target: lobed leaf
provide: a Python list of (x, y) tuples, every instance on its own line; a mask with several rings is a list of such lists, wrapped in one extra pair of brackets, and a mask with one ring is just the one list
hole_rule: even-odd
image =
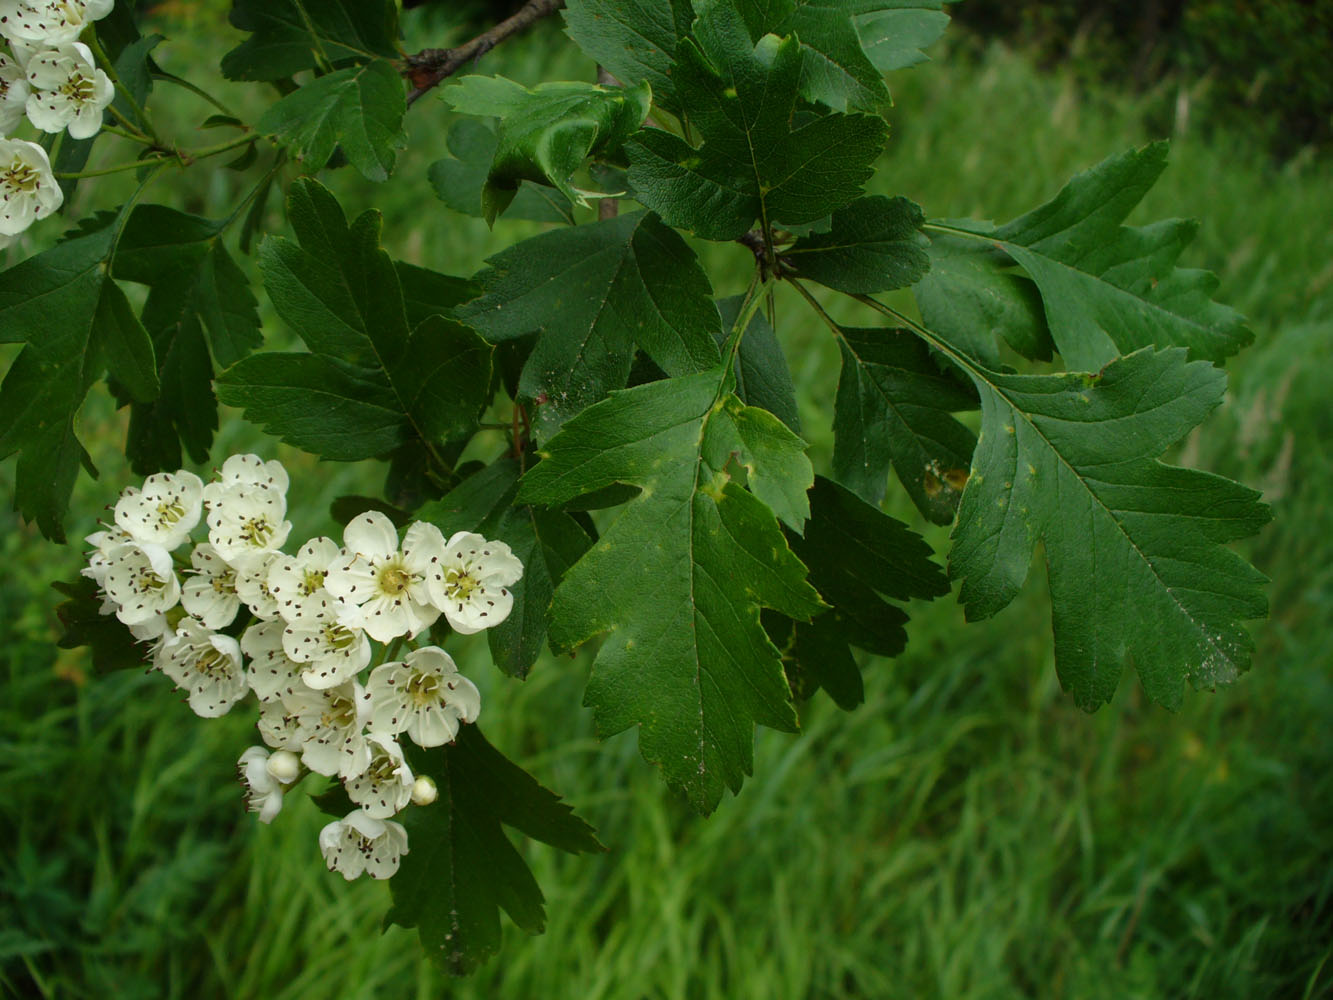
[(404, 84), (391, 63), (378, 59), (316, 77), (266, 109), (255, 125), (260, 132), (277, 137), (310, 172), (324, 167), (338, 148), (364, 177), (373, 181), (385, 181), (393, 169), (397, 150), (407, 145), (402, 123), (406, 108)]
[(398, 5), (392, 0), (323, 0), (316, 4), (303, 0), (234, 0), (230, 15), (231, 24), (251, 36), (221, 57), (223, 74), (231, 80), (279, 80), (320, 65), (321, 60), (331, 65), (346, 61), (367, 62), (377, 57), (398, 58)]
[[(347, 460), (373, 457), (418, 439), (428, 446), (470, 431), (490, 395), (491, 349), (473, 330), (443, 315), (428, 314), (411, 328), (397, 266), (379, 245), (379, 214), (367, 211), (350, 225), (333, 195), (313, 180), (301, 179), (291, 186), (288, 211), (300, 243), (269, 237), (260, 248), (260, 266), (273, 307), (311, 349), (309, 354), (259, 354), (226, 370), (216, 382), (221, 400), (244, 407), (248, 416), (288, 442), (331, 458)], [(406, 270), (420, 296), (451, 298), (458, 284)]]
[(672, 75), (674, 55), (681, 40), (688, 35), (694, 15), (690, 0), (568, 0), (563, 14), (567, 33), (583, 51), (625, 84), (648, 83), (656, 104), (670, 112), (679, 112), (680, 105)]
[(833, 213), (830, 230), (804, 236), (782, 254), (784, 264), (790, 261), (798, 277), (805, 277), (848, 294), (865, 294), (907, 287), (919, 281), (929, 269), (928, 241), (920, 231), (924, 218), (920, 208), (905, 198), (872, 196), (859, 199)]
[(875, 505), (884, 498), (888, 471), (892, 467), (918, 509), (930, 520), (940, 524), (952, 522), (975, 445), (974, 434), (952, 416), (954, 412), (976, 408), (976, 395), (939, 366), (923, 344), (906, 331), (845, 328), (838, 335), (842, 364), (835, 405), (833, 470), (838, 480)]
[(529, 89), (503, 77), (468, 76), (444, 90), (443, 96), (458, 112), (499, 118), (497, 148), (481, 194), (482, 213), (489, 224), (512, 202), (523, 180), (553, 186), (570, 201), (586, 207), (588, 199), (572, 184), (572, 177), (588, 156), (615, 150), (641, 125), (651, 105), (651, 89), (646, 83), (631, 89), (605, 87), (581, 82), (551, 82)]
[(489, 268), (477, 276), (486, 294), (459, 310), (459, 316), (493, 342), (509, 341), (539, 330), (535, 346), (523, 366), (518, 388), (521, 397), (535, 402), (534, 423), (539, 439), (549, 438), (571, 416), (626, 384), (637, 342), (667, 374), (675, 376), (699, 371), (716, 364), (719, 357), (714, 335), (721, 327), (710, 284), (685, 241), (651, 214), (639, 212), (581, 226), (544, 233), (517, 244), (488, 260)]
[(802, 68), (799, 39), (766, 35), (755, 45), (735, 10), (719, 4), (700, 16), (694, 30), (700, 41), (686, 40), (680, 45), (675, 69), (678, 92), (703, 141), (698, 150), (679, 137), (655, 128), (644, 129), (625, 145), (630, 162), (629, 180), (638, 199), (670, 224), (711, 240), (736, 240), (759, 218), (763, 226), (799, 225), (820, 219), (857, 198), (885, 139), (885, 123), (877, 115), (796, 116), (797, 90)]
[[(430, 165), (428, 176), (437, 195), (450, 209), (478, 218), (483, 217), (482, 193), (498, 148), (498, 137), (485, 123), (471, 119), (462, 119), (450, 129), (447, 142), (452, 157), (439, 159)], [(527, 181), (520, 181), (512, 201), (501, 211), (507, 218), (573, 224), (572, 204), (566, 196), (555, 189)]]
[(402, 816), (410, 846), (390, 884), (394, 901), (385, 921), (417, 929), (423, 947), (448, 973), (466, 975), (499, 950), (501, 937), (499, 914), (501, 908), (525, 932), (541, 933), (545, 925), (545, 900), (530, 869), (503, 831), (504, 825), (571, 854), (604, 850), (592, 829), (555, 795), (494, 748), (475, 725), (462, 726), (455, 743), (427, 750), (405, 741), (403, 747), (413, 773), (432, 777), (440, 794), (435, 804), (409, 809)]
[(931, 546), (906, 526), (833, 481), (818, 476), (810, 493), (810, 518), (803, 537), (788, 533), (793, 551), (808, 568), (811, 582), (830, 609), (809, 623), (796, 622), (792, 655), (807, 679), (827, 689), (841, 707), (849, 709), (863, 701), (860, 675), (848, 646), (855, 646), (881, 656), (896, 656), (905, 648), (907, 613), (888, 601), (929, 600), (949, 593), (949, 584), (942, 568), (933, 561)]
[[(768, 507), (734, 480), (728, 468), (734, 455), (750, 466), (750, 477), (782, 479), (787, 488), (806, 488), (814, 479), (800, 440), (765, 411), (748, 408), (727, 391), (728, 372), (716, 369), (617, 392), (570, 420), (524, 477), (518, 500), (547, 506), (560, 505), (618, 484), (639, 489), (593, 548), (568, 571), (554, 594), (549, 639), (554, 650), (571, 649), (599, 635), (604, 637), (585, 696), (604, 736), (638, 725), (641, 753), (702, 812), (715, 808), (725, 786), (735, 791), (752, 768), (753, 724), (793, 730), (797, 723), (779, 655), (760, 625), (761, 606), (803, 621), (823, 608)], [(772, 439), (762, 451), (751, 450), (736, 426), (758, 413)]]
[(1188, 348), (1191, 357), (1220, 362), (1253, 340), (1239, 313), (1210, 299), (1218, 281), (1210, 272), (1176, 267), (1177, 259), (1197, 232), (1197, 223), (1171, 219), (1135, 229), (1120, 224), (1155, 182), (1166, 165), (1167, 143), (1159, 142), (1112, 157), (1072, 179), (1051, 202), (1001, 226), (970, 222), (943, 227), (1001, 249), (1024, 269), (1039, 288), (1054, 343), (1070, 370), (1093, 371), (1115, 358), (1147, 346)]
[(237, 362), (262, 342), (257, 303), (248, 280), (221, 241), (227, 220), (211, 220), (159, 205), (138, 206), (128, 220), (113, 263), (114, 276), (149, 286), (149, 293), (142, 312), (143, 323), (153, 339), (162, 391), (153, 402), (132, 402), (126, 451), (136, 472), (144, 474), (182, 466), (182, 446), (194, 462), (206, 461), (217, 425), (217, 402), (213, 389), (214, 359), (221, 368)]
[(1051, 591), (1057, 671), (1079, 705), (1089, 710), (1110, 699), (1125, 664), (1133, 664), (1150, 698), (1171, 708), (1179, 705), (1184, 680), (1201, 687), (1229, 682), (1248, 666), (1252, 642), (1240, 622), (1266, 614), (1262, 576), (1222, 544), (1256, 532), (1270, 517), (1256, 492), (1217, 476), (1161, 464), (1155, 457), (1197, 425), (1222, 400), (1226, 375), (1206, 362), (1187, 362), (1183, 349), (1145, 349), (1111, 363), (1097, 375), (1002, 375), (956, 354), (981, 395), (983, 422), (971, 476), (963, 492), (950, 557), (950, 575), (963, 581), (960, 596), (970, 620), (988, 617), (1009, 603), (1025, 579), (1035, 543), (1044, 543)]
[(0, 273), (0, 342), (25, 344), (0, 385), (0, 459), (18, 452), (15, 504), (25, 518), (36, 521), (44, 535), (56, 541), (64, 541), (63, 521), (80, 464), (92, 470), (91, 461), (74, 433), (74, 419), (90, 386), (108, 369), (139, 400), (150, 400), (160, 390), (152, 341), (109, 274), (109, 266), (126, 213), (93, 220), (81, 233)]

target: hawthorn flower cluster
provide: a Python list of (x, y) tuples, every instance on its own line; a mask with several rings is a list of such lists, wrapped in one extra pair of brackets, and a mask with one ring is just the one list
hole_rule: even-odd
[[(406, 830), (391, 818), (410, 804), (427, 805), (438, 795), (432, 779), (413, 775), (399, 742), (404, 736), (425, 748), (453, 742), (460, 726), (478, 719), (480, 694), (441, 647), (412, 642), (442, 616), (456, 633), (474, 633), (506, 620), (523, 566), (506, 545), (467, 531), (446, 538), (434, 524), (414, 521), (401, 536), (384, 513), (368, 511), (347, 524), (341, 545), (326, 537), (311, 538), (292, 553), (283, 551), (293, 527), (286, 517), (289, 476), (280, 463), (248, 454), (228, 457), (215, 480), (207, 484), (191, 472), (159, 473), (120, 494), (112, 524), (86, 538), (92, 547), (84, 573), (100, 587), (103, 614), (113, 614), (150, 648), (151, 663), (188, 693), (188, 704), (200, 717), (221, 717), (252, 693), (258, 701), (258, 729), (264, 745), (248, 748), (237, 762), (248, 808), (267, 824), (280, 812), (285, 790), (309, 771), (340, 779), (355, 810), (322, 830), (318, 843), (328, 866), (348, 877), (389, 878), (407, 849)], [(410, 644), (407, 654), (377, 664), (374, 643), (391, 650)], [(176, 554), (202, 523), (208, 534), (185, 555)]]
[(110, 13), (114, 0), (0, 0), (0, 249), (35, 222), (55, 212), (64, 200), (46, 152), (38, 143), (10, 137), (24, 119), (43, 133), (67, 132), (72, 139), (89, 139), (101, 129), (104, 109), (114, 100), (115, 88), (107, 73), (98, 68), (91, 49), (77, 40), (86, 26)]

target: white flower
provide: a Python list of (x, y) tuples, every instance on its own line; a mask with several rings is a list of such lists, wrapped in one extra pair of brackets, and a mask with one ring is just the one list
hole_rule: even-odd
[(279, 550), (286, 540), (291, 528), (291, 523), (285, 520), (286, 502), (284, 494), (278, 491), (246, 484), (236, 484), (214, 492), (211, 485), (204, 490), (204, 500), (208, 509), (209, 541), (223, 558), (230, 562), (247, 555)]
[(412, 651), (400, 662), (388, 662), (377, 667), (369, 677), (365, 696), (370, 704), (371, 727), (374, 732), (396, 734), (406, 731), (412, 740), (422, 747), (438, 746), (455, 739), (460, 722), (471, 723), (477, 719), (480, 707), (480, 693), (469, 680), (460, 675), (452, 658), (440, 648), (432, 646)]
[(512, 610), (513, 596), (507, 588), (519, 580), (523, 571), (522, 563), (504, 542), (489, 541), (480, 535), (469, 532), (458, 532), (448, 540), (443, 557), (433, 567), (427, 582), (432, 603), (443, 612), (450, 626), (459, 634), (471, 634), (502, 623)]
[(323, 690), (299, 689), (290, 694), (283, 693), (281, 700), (287, 711), (296, 716), (302, 732), (302, 762), (311, 770), (321, 774), (349, 778), (362, 773), (370, 762), (371, 752), (364, 735), (364, 690), (354, 681), (348, 681), (340, 686)]
[(438, 798), (438, 787), (434, 779), (427, 775), (421, 775), (416, 778), (412, 788), (411, 801), (414, 805), (425, 806), (434, 803)]
[(235, 570), (235, 583), (237, 594), (257, 619), (267, 621), (279, 618), (278, 602), (270, 590), (268, 581), (270, 568), (283, 555), (276, 551), (262, 551), (238, 556), (231, 560)]
[(241, 636), (240, 647), (250, 661), (247, 671), (247, 683), (263, 703), (279, 698), (284, 693), (294, 693), (301, 685), (300, 675), (305, 666), (290, 659), (284, 651), (283, 642), (284, 623), (278, 619), (250, 626)]
[[(121, 546), (134, 541), (129, 533), (113, 525), (105, 529), (86, 536), (85, 541), (94, 547), (88, 555), (88, 566), (81, 570), (81, 575), (92, 579), (101, 587), (112, 564), (110, 553)], [(113, 609), (103, 612), (109, 614)]]
[(349, 882), (365, 872), (375, 879), (387, 879), (398, 871), (401, 855), (408, 853), (406, 830), (400, 824), (371, 817), (363, 810), (357, 810), (343, 819), (329, 824), (322, 829), (319, 835), (320, 850), (330, 870), (340, 872)]
[(182, 586), (181, 605), (210, 629), (221, 629), (233, 621), (240, 607), (241, 599), (237, 592), (237, 578), (235, 569), (223, 559), (209, 543), (199, 543), (191, 553), (191, 563), (195, 572)]
[(127, 625), (140, 624), (175, 607), (180, 597), (180, 585), (174, 571), (170, 554), (159, 545), (126, 543), (110, 550), (106, 555), (106, 571), (102, 585), (108, 597), (117, 604), (116, 617)]
[(12, 236), (23, 232), (35, 221), (49, 216), (62, 204), (64, 195), (55, 179), (47, 153), (36, 143), (15, 139), (0, 139), (0, 236)]
[(301, 764), (298, 756), (290, 751), (280, 750), (269, 756), (266, 767), (269, 775), (284, 785), (291, 784), (301, 776)]
[(238, 776), (245, 786), (245, 803), (248, 811), (258, 813), (260, 822), (270, 823), (282, 809), (284, 785), (270, 772), (269, 765), (270, 757), (269, 752), (265, 747), (254, 746), (246, 750), (238, 760)]
[(314, 689), (323, 689), (335, 686), (353, 677), (370, 662), (371, 645), (362, 631), (340, 623), (334, 604), (321, 601), (318, 611), (285, 628), (283, 634), (284, 649), (292, 660), (306, 665), (302, 678), (305, 684)]
[(189, 534), (198, 523), (201, 515), (203, 482), (198, 477), (184, 469), (174, 474), (160, 473), (148, 476), (142, 488), (128, 487), (123, 491), (114, 508), (115, 523), (137, 542), (152, 543), (172, 551), (188, 540)]
[(297, 752), (301, 751), (304, 738), (300, 722), (295, 710), (288, 707), (279, 697), (261, 702), (257, 727), (263, 740), (269, 747)]
[(276, 601), (279, 614), (288, 622), (296, 622), (316, 615), (321, 607), (330, 603), (324, 584), (326, 573), (332, 563), (344, 554), (335, 541), (323, 536), (308, 540), (294, 556), (282, 556), (273, 562), (269, 570), (268, 587)]
[(0, 137), (8, 136), (23, 119), (29, 90), (23, 69), (13, 57), (0, 52)]
[(167, 614), (157, 614), (147, 620), (127, 626), (133, 637), (138, 641), (152, 644), (152, 654), (155, 658), (161, 642), (174, 633)]
[(114, 7), (114, 0), (0, 0), (0, 34), (18, 42), (39, 43), (55, 46), (75, 41), (88, 23), (106, 16)]
[(204, 498), (206, 503), (223, 494), (230, 488), (238, 486), (267, 488), (285, 496), (289, 486), (289, 477), (284, 467), (276, 459), (266, 462), (255, 454), (230, 455), (219, 472), (219, 480), (205, 487)]
[(205, 718), (220, 717), (244, 697), (248, 690), (242, 665), (242, 654), (238, 643), (234, 638), (211, 631), (195, 619), (187, 617), (180, 622), (174, 635), (165, 641), (157, 658), (162, 670), (179, 686), (188, 690), (188, 703), (195, 713)]
[(415, 779), (396, 740), (390, 736), (371, 732), (366, 738), (372, 756), (365, 771), (344, 783), (350, 800), (364, 809), (367, 814), (378, 819), (388, 818), (406, 807), (412, 796)]
[(86, 139), (96, 135), (102, 126), (103, 110), (113, 101), (116, 88), (106, 73), (96, 67), (92, 52), (83, 43), (73, 42), (35, 54), (27, 61), (27, 78), (31, 91), (26, 100), (26, 116), (35, 127), (49, 133), (57, 133), (67, 128), (72, 139)]
[(380, 512), (372, 511), (358, 516), (349, 523), (344, 534), (346, 553), (329, 567), (325, 580), (326, 590), (344, 605), (339, 618), (347, 624), (364, 629), (374, 639), (384, 643), (402, 635), (416, 636), (438, 618), (440, 611), (431, 605), (426, 583), (432, 566), (443, 555), (443, 537), (436, 526), (423, 522), (415, 522), (407, 529), (400, 552), (397, 532), (389, 518)]

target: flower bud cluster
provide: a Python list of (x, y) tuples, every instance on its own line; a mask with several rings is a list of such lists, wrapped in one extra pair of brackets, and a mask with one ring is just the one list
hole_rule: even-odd
[(115, 86), (106, 72), (98, 68), (92, 50), (77, 39), (86, 26), (110, 13), (114, 0), (0, 0), (0, 121), (0, 249), (35, 222), (55, 212), (64, 196), (54, 177), (47, 153), (37, 143), (10, 138), (24, 119), (41, 132), (56, 133), (67, 131), (72, 139), (90, 139), (102, 128), (103, 112), (115, 97)]
[[(430, 777), (413, 775), (399, 741), (404, 736), (425, 748), (453, 742), (461, 725), (477, 720), (480, 694), (441, 647), (412, 642), (442, 616), (456, 633), (474, 633), (506, 620), (523, 566), (506, 545), (466, 531), (447, 538), (429, 522), (412, 522), (401, 537), (389, 518), (376, 510), (359, 515), (347, 525), (341, 545), (325, 536), (311, 539), (290, 554), (283, 549), (293, 528), (286, 518), (287, 471), (277, 462), (238, 454), (227, 459), (213, 483), (186, 471), (156, 474), (123, 492), (114, 506), (113, 524), (87, 537), (92, 548), (84, 574), (100, 585), (103, 614), (114, 615), (151, 648), (151, 663), (188, 693), (188, 704), (200, 717), (221, 717), (252, 693), (257, 700), (262, 746), (251, 747), (237, 761), (248, 808), (268, 823), (280, 812), (284, 790), (308, 771), (339, 778), (356, 810), (321, 831), (319, 846), (329, 867), (352, 879), (367, 871), (374, 879), (392, 876), (407, 848), (406, 831), (390, 818), (409, 805), (433, 803), (438, 792)], [(405, 641), (413, 647), (403, 657), (376, 664), (373, 642), (396, 649)], [(194, 544), (187, 557), (175, 555), (202, 523), (208, 539)]]

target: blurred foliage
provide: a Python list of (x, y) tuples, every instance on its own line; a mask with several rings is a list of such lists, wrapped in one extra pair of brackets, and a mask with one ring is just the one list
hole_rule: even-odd
[(1002, 38), (1032, 49), (1045, 64), (1070, 60), (1077, 71), (1116, 84), (1148, 88), (1167, 80), (1175, 84), (1174, 94), (1156, 102), (1150, 115), (1168, 126), (1190, 115), (1248, 131), (1283, 157), (1310, 143), (1328, 145), (1333, 139), (1333, 73), (1329, 72), (1333, 41), (1333, 0), (1075, 0), (966, 0), (951, 9), (956, 19), (987, 39)]

